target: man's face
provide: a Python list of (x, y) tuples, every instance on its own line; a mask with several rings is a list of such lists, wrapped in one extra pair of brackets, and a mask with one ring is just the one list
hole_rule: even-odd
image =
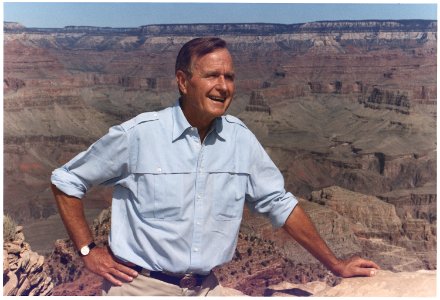
[(220, 49), (213, 52), (192, 60), (192, 76), (180, 71), (176, 74), (179, 87), (183, 95), (183, 110), (190, 124), (194, 126), (210, 124), (215, 118), (223, 115), (231, 103), (235, 88), (234, 81), (234, 71), (232, 59), (227, 49)]

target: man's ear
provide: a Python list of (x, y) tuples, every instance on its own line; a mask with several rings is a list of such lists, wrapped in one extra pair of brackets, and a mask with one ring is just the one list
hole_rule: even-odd
[(176, 79), (178, 87), (179, 90), (182, 95), (185, 95), (187, 92), (187, 76), (182, 70), (178, 70), (176, 73)]

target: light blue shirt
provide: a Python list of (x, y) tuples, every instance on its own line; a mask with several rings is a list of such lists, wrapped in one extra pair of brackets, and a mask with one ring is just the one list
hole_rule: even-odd
[(178, 103), (173, 106), (157, 112), (144, 113), (120, 125), (112, 127), (107, 134), (63, 166), (52, 173), (52, 183), (66, 194), (81, 198), (92, 185), (113, 185), (111, 232), (109, 238), (110, 247), (116, 256), (150, 270), (182, 273), (191, 272), (205, 274), (215, 267), (231, 260), (235, 249), (245, 201), (251, 209), (268, 216), (275, 227), (282, 226), (297, 203), (293, 195), (285, 192), (283, 177), (251, 131), (238, 119), (228, 115), (216, 119), (202, 144), (197, 130), (188, 123)]

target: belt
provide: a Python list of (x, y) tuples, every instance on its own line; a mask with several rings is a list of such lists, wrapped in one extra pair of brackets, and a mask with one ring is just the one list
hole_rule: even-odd
[(210, 274), (203, 275), (191, 273), (183, 274), (177, 274), (166, 272), (154, 271), (150, 271), (139, 266), (134, 266), (130, 267), (139, 273), (161, 281), (169, 283), (180, 287), (181, 288), (185, 288), (192, 289), (196, 287), (201, 286), (203, 282)]

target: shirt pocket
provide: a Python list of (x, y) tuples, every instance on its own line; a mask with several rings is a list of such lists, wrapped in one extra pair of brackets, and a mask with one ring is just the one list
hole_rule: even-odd
[(180, 173), (138, 173), (137, 188), (137, 204), (139, 213), (145, 218), (150, 219), (176, 220), (182, 218), (182, 213), (183, 199), (185, 195), (184, 182), (184, 174)]
[(242, 218), (248, 174), (235, 172), (218, 172), (210, 174), (211, 183), (207, 183), (212, 186), (211, 193), (213, 201), (213, 207), (212, 212), (215, 219), (220, 221), (237, 220)]

